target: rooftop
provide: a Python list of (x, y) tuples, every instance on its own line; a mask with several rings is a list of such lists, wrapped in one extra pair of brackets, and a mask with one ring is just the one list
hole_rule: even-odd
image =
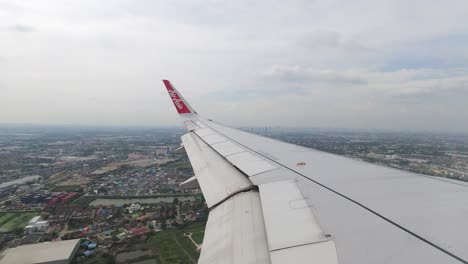
[(43, 263), (70, 259), (71, 255), (75, 253), (75, 250), (79, 244), (80, 239), (75, 239), (73, 240), (68, 240), (53, 242), (47, 242), (29, 245), (25, 245), (14, 248), (10, 248), (3, 252), (1, 256), (0, 264), (34, 263)]
[(28, 182), (32, 182), (40, 179), (40, 176), (36, 175), (32, 175), (34, 176), (29, 176), (18, 179), (12, 181), (6, 182), (0, 184), (0, 189), (4, 189), (14, 185), (19, 185), (24, 184)]

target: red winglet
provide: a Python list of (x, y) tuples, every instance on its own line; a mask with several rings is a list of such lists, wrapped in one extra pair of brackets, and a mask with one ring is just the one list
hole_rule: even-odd
[(179, 114), (184, 114), (191, 113), (190, 109), (189, 108), (184, 101), (178, 92), (168, 80), (163, 80), (163, 82), (175, 106)]

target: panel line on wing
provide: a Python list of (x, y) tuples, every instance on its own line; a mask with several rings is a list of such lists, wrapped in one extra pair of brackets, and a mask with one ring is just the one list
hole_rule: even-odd
[(300, 247), (304, 246), (317, 244), (332, 241), (329, 239), (323, 239), (323, 240), (307, 243), (301, 244), (285, 247), (272, 250), (269, 251), (272, 252), (284, 250), (290, 249), (296, 247)]

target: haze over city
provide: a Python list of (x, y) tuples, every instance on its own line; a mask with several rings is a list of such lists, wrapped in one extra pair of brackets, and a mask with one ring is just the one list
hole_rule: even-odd
[(164, 77), (170, 79), (198, 112), (228, 125), (243, 126), (340, 127), (347, 128), (468, 132), (468, 5), (467, 1), (352, 1), (291, 1), (274, 3), (267, 1), (8, 1), (0, 1), (0, 89), (2, 97), (0, 108), (0, 123), (33, 124), (122, 125), (179, 125), (161, 81)]

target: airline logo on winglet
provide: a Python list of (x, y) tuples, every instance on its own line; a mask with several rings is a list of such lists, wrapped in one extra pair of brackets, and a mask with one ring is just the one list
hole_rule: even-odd
[(163, 80), (163, 82), (175, 106), (179, 114), (182, 114), (191, 113), (191, 112), (179, 95), (178, 93), (172, 85), (168, 80)]

